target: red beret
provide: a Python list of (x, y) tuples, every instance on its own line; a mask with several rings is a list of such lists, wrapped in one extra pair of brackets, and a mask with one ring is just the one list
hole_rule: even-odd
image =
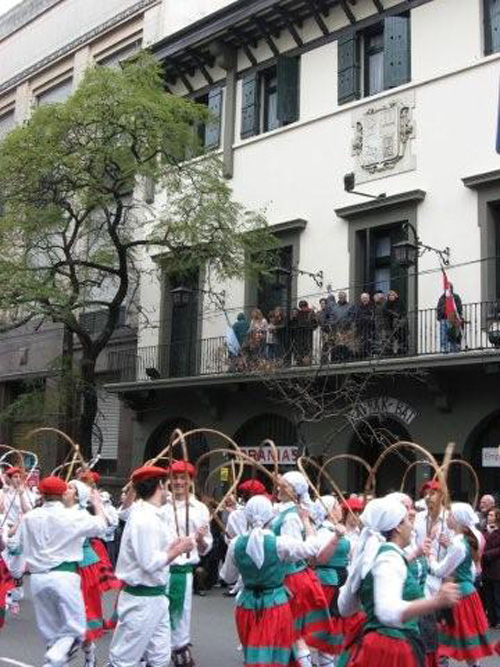
[(170, 467), (170, 473), (173, 474), (186, 473), (192, 478), (194, 478), (196, 473), (195, 467), (190, 463), (186, 461), (174, 461)]
[(166, 478), (168, 475), (168, 470), (157, 466), (143, 466), (133, 471), (131, 478), (133, 482), (140, 481), (152, 478)]
[(352, 511), (362, 511), (364, 508), (364, 501), (362, 498), (352, 497), (354, 498), (350, 498), (345, 501), (345, 506)]
[(438, 481), (434, 480), (430, 481), (428, 481), (423, 484), (420, 490), (420, 496), (423, 497), (427, 491), (441, 491), (441, 485)]
[(49, 476), (41, 480), (38, 486), (40, 493), (47, 495), (61, 496), (65, 493), (67, 489), (67, 485), (65, 481), (58, 477), (53, 476)]
[(260, 481), (256, 480), (248, 480), (240, 484), (238, 488), (240, 492), (243, 492), (249, 494), (251, 498), (256, 495), (266, 495), (267, 491), (264, 485)]
[(9, 467), (5, 472), (6, 475), (10, 477), (11, 476), (15, 474), (24, 474), (25, 470), (19, 467)]
[(89, 470), (82, 472), (80, 476), (81, 481), (97, 484), (100, 480), (100, 476), (99, 473)]

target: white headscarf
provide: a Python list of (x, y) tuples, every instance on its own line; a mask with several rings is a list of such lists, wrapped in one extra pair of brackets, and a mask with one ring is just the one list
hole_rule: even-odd
[(90, 499), (90, 488), (84, 483), (78, 480), (72, 480), (68, 483), (75, 488), (77, 492), (78, 504), (81, 509), (86, 509), (89, 503)]
[(334, 496), (330, 495), (325, 495), (315, 501), (314, 504), (312, 515), (314, 521), (318, 526), (325, 521), (325, 519), (329, 518), (328, 515), (339, 505), (338, 501)]
[(478, 541), (478, 546), (482, 545), (482, 536), (480, 532), (476, 527), (479, 522), (479, 519), (476, 513), (470, 504), (462, 502), (457, 502), (451, 504), (451, 513), (453, 517), (457, 522), (457, 523), (470, 529)]
[(313, 504), (309, 494), (308, 483), (303, 474), (297, 471), (291, 471), (283, 474), (283, 480), (291, 486), (297, 496), (299, 504), (312, 511), (313, 507)]
[(246, 553), (260, 570), (264, 562), (264, 527), (273, 519), (274, 515), (273, 507), (271, 502), (266, 496), (258, 495), (251, 498), (247, 503), (244, 509), (244, 512), (250, 529), (249, 533), (249, 537), (246, 548)]
[(380, 545), (386, 541), (382, 533), (397, 528), (408, 512), (399, 499), (387, 498), (373, 499), (368, 503), (360, 517), (364, 526), (356, 545), (356, 551), (349, 576), (352, 592), (357, 592), (362, 581), (372, 569)]

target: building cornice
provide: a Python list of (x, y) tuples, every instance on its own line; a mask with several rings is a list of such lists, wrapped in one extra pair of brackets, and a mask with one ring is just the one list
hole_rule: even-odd
[(375, 199), (361, 203), (335, 209), (336, 215), (349, 221), (368, 214), (391, 208), (410, 204), (417, 205), (425, 199), (426, 195), (426, 191), (419, 189), (404, 192), (378, 199)]
[(489, 186), (494, 185), (500, 185), (500, 169), (495, 170), (462, 178), (462, 181), (465, 187), (472, 189), (478, 189)]
[(278, 235), (291, 232), (302, 232), (306, 228), (307, 224), (307, 220), (299, 218), (275, 224), (269, 226), (269, 231), (274, 234)]
[(0, 41), (5, 39), (17, 31), (22, 29), (38, 17), (52, 8), (64, 0), (25, 0), (15, 6), (0, 18)]
[(82, 46), (92, 41), (104, 33), (129, 20), (135, 15), (140, 13), (159, 3), (161, 0), (139, 0), (139, 1), (113, 17), (76, 38), (17, 74), (0, 85), (0, 94), (4, 93), (10, 89), (17, 86), (25, 80), (31, 77), (61, 59), (65, 57)]

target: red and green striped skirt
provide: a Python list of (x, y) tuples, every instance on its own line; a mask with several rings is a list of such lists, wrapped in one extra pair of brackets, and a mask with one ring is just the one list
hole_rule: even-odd
[(340, 655), (337, 663), (337, 667), (418, 667), (418, 663), (412, 648), (408, 642), (398, 638), (389, 637), (375, 632), (369, 632), (360, 639), (360, 643), (351, 647), (349, 651), (344, 652)]
[(235, 612), (238, 635), (243, 648), (245, 667), (288, 667), (291, 660), (292, 647), (294, 640), (293, 618), (289, 603), (286, 603), (259, 610), (253, 610), (237, 607)]
[(290, 606), (293, 617), (295, 640), (304, 639), (308, 646), (324, 653), (336, 654), (338, 640), (335, 639), (327, 601), (322, 587), (316, 575), (311, 569), (307, 568), (299, 572), (288, 575), (284, 580), (284, 584), (291, 594)]
[(104, 633), (104, 626), (101, 596), (101, 591), (99, 586), (100, 572), (99, 563), (94, 564), (79, 568), (79, 572), (81, 579), (81, 587), (85, 608), (87, 627), (87, 631), (84, 640), (93, 641), (100, 638)]
[(91, 546), (99, 558), (99, 585), (101, 593), (104, 593), (111, 590), (120, 590), (122, 587), (122, 582), (116, 577), (105, 546), (102, 540), (95, 538), (90, 540)]
[(463, 597), (452, 609), (453, 625), (447, 625), (444, 621), (438, 624), (439, 655), (447, 656), (460, 661), (475, 661), (481, 658), (493, 655), (494, 651), (488, 639), (488, 623), (481, 600), (477, 592)]
[[(345, 619), (342, 618), (331, 613), (331, 637), (329, 641), (332, 647), (331, 653), (336, 655), (340, 653), (344, 643), (345, 631)], [(331, 612), (333, 604), (339, 593), (339, 587), (328, 585), (321, 583), (330, 612)]]
[(3, 626), (5, 621), (6, 601), (6, 596), (9, 591), (15, 588), (15, 581), (11, 576), (9, 571), (3, 559), (0, 556), (0, 630)]

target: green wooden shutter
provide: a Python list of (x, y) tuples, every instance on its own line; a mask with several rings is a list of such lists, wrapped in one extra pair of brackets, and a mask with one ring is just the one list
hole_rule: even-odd
[(259, 134), (260, 99), (259, 90), (259, 86), (260, 80), (257, 72), (252, 72), (243, 79), (242, 94), (242, 110), (241, 133), (241, 137), (245, 138)]
[(485, 0), (485, 38), (486, 54), (488, 55), (493, 53), (500, 52), (500, 0)]
[(396, 16), (392, 17), (387, 17), (384, 21), (384, 85), (385, 89), (394, 88), (410, 81), (411, 77), (411, 58), (410, 35), (410, 19), (405, 17)]
[(218, 148), (220, 144), (221, 129), (222, 111), (222, 102), (223, 94), (221, 86), (208, 91), (208, 108), (212, 115), (212, 118), (206, 123), (204, 140), (205, 148), (212, 149)]
[(295, 57), (280, 56), (277, 60), (277, 117), (281, 124), (285, 125), (297, 121), (299, 117), (299, 72), (300, 62), (299, 58)]
[(360, 85), (359, 66), (357, 37), (354, 30), (350, 30), (339, 38), (338, 43), (338, 103), (343, 104), (360, 98)]

